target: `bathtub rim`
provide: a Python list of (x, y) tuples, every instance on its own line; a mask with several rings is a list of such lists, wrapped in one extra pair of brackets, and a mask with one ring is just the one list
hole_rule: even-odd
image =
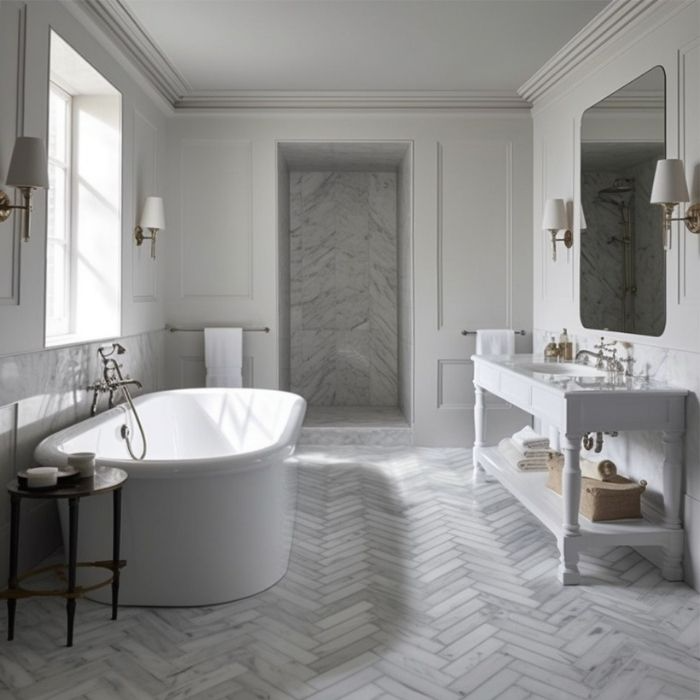
[[(149, 459), (138, 461), (128, 458), (106, 458), (96, 455), (96, 465), (121, 468), (128, 472), (130, 478), (190, 478), (199, 476), (238, 473), (270, 466), (291, 457), (294, 452), (306, 409), (306, 402), (304, 398), (292, 392), (270, 389), (201, 387), (195, 388), (164, 390), (142, 394), (133, 398), (136, 407), (148, 398), (171, 395), (204, 394), (220, 394), (230, 392), (281, 394), (293, 398), (288, 421), (278, 440), (258, 449), (244, 452), (227, 454), (215, 457), (179, 459)], [(82, 420), (47, 436), (36, 446), (33, 454), (37, 463), (53, 466), (66, 466), (68, 453), (61, 447), (65, 442), (75, 438), (86, 431), (109, 421), (115, 416), (129, 410), (125, 404), (119, 404), (112, 408)]]

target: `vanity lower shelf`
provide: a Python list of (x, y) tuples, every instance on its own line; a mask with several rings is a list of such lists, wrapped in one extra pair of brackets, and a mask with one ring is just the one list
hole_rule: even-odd
[[(564, 537), (562, 510), (562, 498), (546, 487), (547, 473), (519, 471), (507, 462), (496, 447), (478, 448), (478, 460), (488, 473), (492, 475), (510, 492), (558, 538)], [(649, 545), (668, 546), (677, 541), (682, 542), (683, 531), (670, 529), (643, 518), (611, 521), (593, 522), (579, 514), (580, 536), (574, 538), (577, 542), (579, 550), (588, 546)]]

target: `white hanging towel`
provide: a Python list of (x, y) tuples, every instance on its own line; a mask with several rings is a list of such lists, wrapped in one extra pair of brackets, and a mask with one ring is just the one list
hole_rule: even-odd
[(242, 328), (204, 328), (206, 380), (206, 387), (242, 387)]
[(476, 355), (514, 355), (515, 345), (514, 331), (510, 329), (478, 329), (476, 332)]

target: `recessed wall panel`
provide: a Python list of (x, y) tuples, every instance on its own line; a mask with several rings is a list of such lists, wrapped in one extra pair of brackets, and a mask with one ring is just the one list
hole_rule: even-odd
[(438, 149), (440, 188), (438, 235), (438, 323), (440, 328), (469, 329), (504, 326), (510, 324), (511, 246), (511, 146), (509, 141), (457, 141), (441, 142)]
[[(134, 128), (134, 179), (136, 215), (138, 222), (146, 196), (164, 196), (158, 188), (157, 169), (157, 147), (158, 131), (145, 117), (135, 111)], [(157, 293), (157, 265), (150, 255), (150, 241), (146, 241), (140, 246), (132, 245), (132, 293), (134, 301), (155, 301)]]
[(251, 142), (210, 139), (183, 140), (181, 148), (180, 234), (181, 262), (181, 297), (225, 297), (250, 298), (252, 286), (251, 251), (252, 220), (251, 207)]
[(459, 360), (446, 359), (438, 361), (438, 409), (469, 409), (474, 407), (473, 363), (469, 360)]
[[(697, 163), (700, 158), (700, 131), (690, 127), (697, 123), (697, 118), (700, 108), (700, 42), (696, 42), (681, 54), (681, 80), (683, 100), (682, 119), (684, 126), (682, 132), (684, 140), (683, 157), (685, 163), (691, 202), (700, 202), (700, 178), (697, 167), (690, 169), (686, 165)], [(680, 301), (696, 304), (700, 301), (700, 277), (697, 273), (700, 265), (700, 237), (687, 231), (685, 225), (677, 224), (680, 237), (681, 271), (680, 290)], [(682, 213), (674, 213), (674, 216), (682, 216)]]

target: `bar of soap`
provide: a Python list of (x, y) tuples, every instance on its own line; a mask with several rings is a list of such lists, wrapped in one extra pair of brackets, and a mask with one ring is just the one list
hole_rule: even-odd
[(40, 488), (54, 486), (57, 484), (58, 476), (58, 468), (54, 467), (34, 467), (26, 470), (27, 484), (29, 488)]

